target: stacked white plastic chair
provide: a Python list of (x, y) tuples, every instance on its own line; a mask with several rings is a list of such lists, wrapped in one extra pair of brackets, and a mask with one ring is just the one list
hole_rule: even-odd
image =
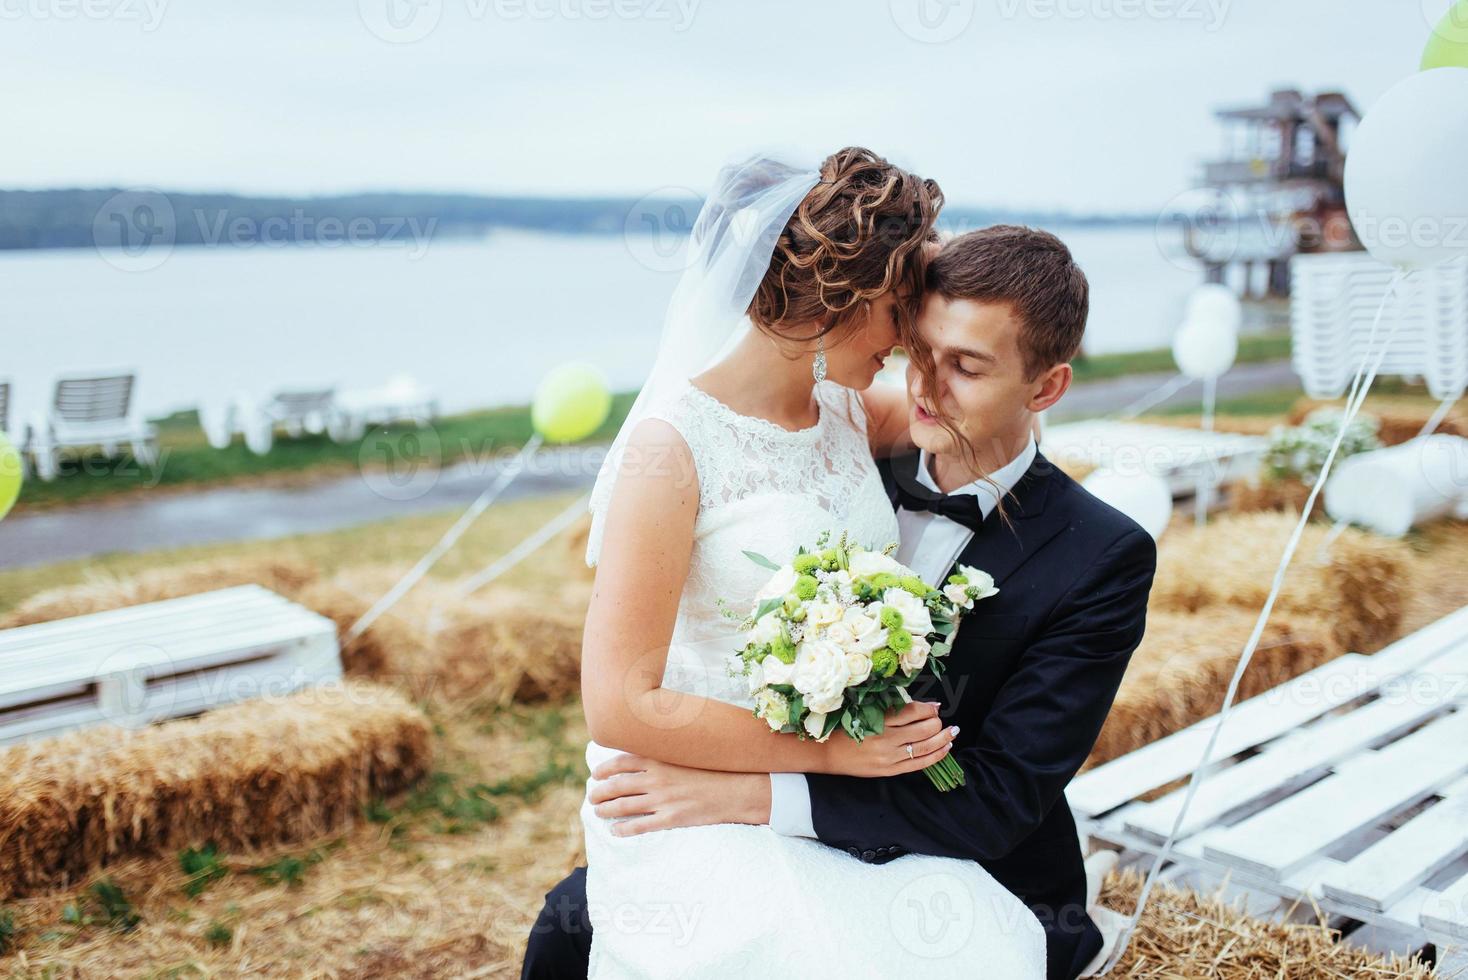
[[(1293, 364), (1307, 394), (1316, 398), (1337, 398), (1344, 394), (1355, 371), (1372, 344), (1371, 325), (1393, 276), (1393, 269), (1364, 252), (1300, 255), (1292, 259), (1292, 300)], [(1379, 374), (1423, 378), (1430, 393), (1439, 400), (1461, 397), (1468, 382), (1468, 259), (1460, 259), (1409, 275), (1400, 283), (1374, 340), (1378, 346), (1392, 329), (1396, 329)]]

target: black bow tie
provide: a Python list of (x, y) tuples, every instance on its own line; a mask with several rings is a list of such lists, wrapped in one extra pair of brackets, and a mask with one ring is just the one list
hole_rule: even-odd
[(976, 531), (985, 519), (975, 494), (970, 493), (946, 495), (931, 490), (917, 482), (915, 473), (895, 480), (897, 503), (903, 509), (914, 512), (926, 511), (946, 517)]

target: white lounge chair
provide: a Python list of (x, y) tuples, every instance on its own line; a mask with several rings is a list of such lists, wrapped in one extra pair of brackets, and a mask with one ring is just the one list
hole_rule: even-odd
[(303, 687), (339, 678), (342, 673), (335, 625), (328, 619), (257, 585), (248, 585), (0, 631), (0, 745), (106, 722), (128, 728), (261, 696), (281, 696)]
[(247, 446), (258, 455), (271, 450), (277, 427), (283, 428), (289, 436), (324, 432), (337, 443), (359, 440), (368, 426), (409, 420), (423, 426), (438, 416), (438, 399), (411, 377), (397, 376), (379, 388), (339, 391), (334, 388), (290, 390), (280, 391), (262, 405), (246, 394), (238, 394), (226, 403), (206, 403), (199, 406), (200, 422), (211, 445), (220, 449), (228, 447), (236, 434), (243, 434)]
[(49, 412), (32, 423), (28, 435), (28, 452), (34, 463), (36, 474), (43, 480), (53, 480), (59, 471), (60, 454), (65, 449), (98, 447), (108, 456), (116, 456), (122, 444), (128, 445), (135, 459), (152, 468), (157, 462), (157, 429), (135, 412), (133, 400), (137, 374), (127, 372), (108, 375), (71, 375), (57, 380)]

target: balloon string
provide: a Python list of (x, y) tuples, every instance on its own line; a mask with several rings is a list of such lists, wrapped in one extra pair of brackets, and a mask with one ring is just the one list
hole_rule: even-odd
[(1444, 399), (1419, 432), (1416, 438), (1421, 439), (1433, 433), (1442, 423), (1453, 407), (1462, 396), (1464, 392), (1460, 391)]
[(1166, 401), (1191, 383), (1194, 379), (1186, 375), (1179, 374), (1146, 395), (1127, 406), (1117, 413), (1117, 417), (1124, 421), (1130, 420)]
[(1368, 339), (1367, 349), (1353, 382), (1339, 429), (1276, 569), (1271, 590), (1259, 615), (1226, 691), (1224, 701), (1198, 764), (1190, 775), (1184, 798), (1169, 833), (1155, 859), (1142, 887), (1135, 910), (1119, 937), (1115, 947), (1097, 976), (1105, 976), (1120, 962), (1139, 923), (1159, 874), (1168, 859), (1197, 792), (1207, 775), (1206, 771), (1237, 694), (1242, 677), (1258, 647), (1274, 606), (1282, 590), (1286, 573), (1302, 538), (1312, 510), (1343, 442), (1348, 427), (1361, 406), (1381, 366), (1402, 319), (1398, 317), (1386, 339), (1373, 357), (1371, 350), (1381, 319), (1403, 276), (1399, 269), (1394, 275), (1377, 311)]
[(457, 589), (458, 596), (467, 596), (495, 580), (515, 566), (585, 514), (590, 495), (586, 494), (579, 498), (563, 511), (517, 545), (513, 549), (478, 573), (460, 583)]
[(345, 643), (357, 638), (411, 589), (447, 551), (453, 547), (473, 523), (523, 470), (543, 442), (543, 437), (537, 432), (526, 443), (517, 456), (506, 465), (494, 483), (481, 494), (428, 552), (380, 599), (351, 626), (345, 635)]

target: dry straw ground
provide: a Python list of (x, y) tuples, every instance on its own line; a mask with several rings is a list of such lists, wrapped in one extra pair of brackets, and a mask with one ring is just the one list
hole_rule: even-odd
[[(253, 797), (209, 790), (231, 804), (182, 832), (153, 836), (156, 856), (127, 858), (122, 848), (100, 872), (80, 873), (107, 845), (59, 862), (71, 884), (3, 902), (15, 930), (0, 961), (0, 976), (512, 977), (542, 893), (581, 859), (578, 816), (585, 732), (575, 694), (585, 581), (569, 558), (574, 546), (562, 544), (512, 587), (457, 601), (449, 577), (433, 578), (347, 652), (350, 673), (393, 687), (428, 714), (433, 770), (414, 789), (392, 796), (388, 784), (326, 778), (327, 785), (352, 787), (297, 819), (285, 844), (262, 828), (253, 839), (237, 814)], [(1209, 538), (1190, 538), (1182, 526), (1169, 531), (1151, 628), (1102, 742), (1111, 752), (1213, 712), (1276, 555), (1281, 522), (1250, 518), (1217, 521)], [(1468, 525), (1437, 524), (1405, 544), (1343, 538), (1326, 564), (1312, 564), (1310, 542), (1248, 681), (1263, 688), (1341, 650), (1340, 634), (1384, 640), (1468, 603), (1468, 582), (1444, 571), (1468, 560)], [(1119, 977), (1418, 977), (1422, 971), (1377, 961), (1332, 944), (1322, 932), (1262, 924), (1188, 893), (1165, 892), (1154, 901)], [(207, 562), (89, 581), (20, 602), (8, 615), (9, 625), (246, 581), (260, 581), (345, 623), (354, 619), (404, 565), (375, 545), (361, 562), (338, 561), (339, 546), (306, 542), (212, 556)], [(555, 501), (509, 505), (500, 519), (504, 531), (474, 559), (476, 565), (503, 550), (529, 521), (562, 505)], [(202, 887), (181, 869), (179, 850), (213, 840), (219, 849)], [(270, 738), (257, 705), (232, 709), (254, 735)], [(332, 739), (299, 735), (330, 759)], [(1107, 892), (1120, 898), (1136, 887), (1116, 878)], [(408, 543), (405, 554), (435, 531), (430, 525)], [(106, 810), (97, 795), (73, 800)], [(137, 759), (109, 767), (140, 771)], [(96, 784), (109, 765), (84, 774)], [(293, 735), (276, 754), (288, 759)]]

